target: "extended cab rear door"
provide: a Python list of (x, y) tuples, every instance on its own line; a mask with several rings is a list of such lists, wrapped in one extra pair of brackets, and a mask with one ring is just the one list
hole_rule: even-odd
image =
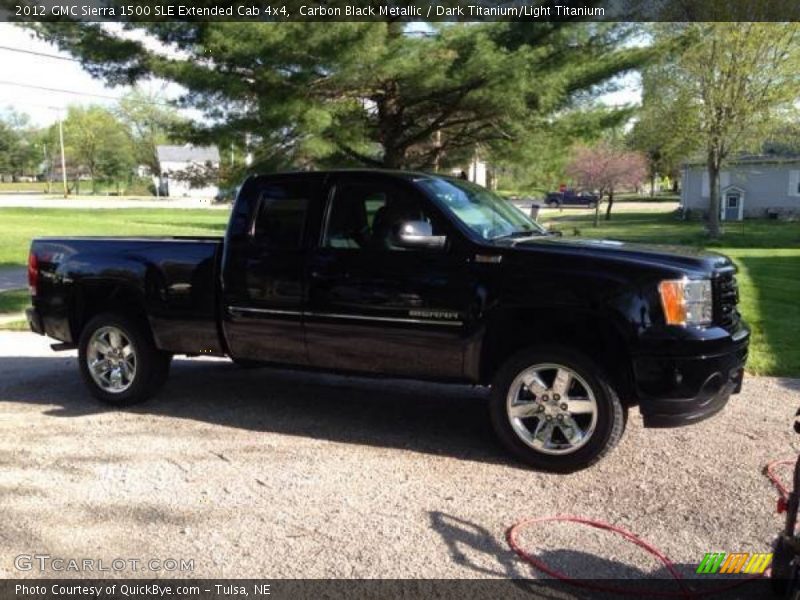
[(318, 226), (313, 216), (320, 212), (323, 175), (303, 173), (254, 178), (244, 183), (234, 211), (226, 240), (222, 287), (223, 309), (222, 326), (230, 354), (234, 358), (303, 365), (308, 363), (303, 328), (303, 312), (306, 301), (305, 270), (309, 231)]

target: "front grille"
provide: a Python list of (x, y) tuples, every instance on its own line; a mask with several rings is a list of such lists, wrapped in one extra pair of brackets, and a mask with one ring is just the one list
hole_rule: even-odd
[(714, 322), (729, 331), (734, 330), (739, 323), (740, 317), (737, 307), (739, 299), (738, 286), (733, 270), (728, 271), (718, 272), (714, 280)]

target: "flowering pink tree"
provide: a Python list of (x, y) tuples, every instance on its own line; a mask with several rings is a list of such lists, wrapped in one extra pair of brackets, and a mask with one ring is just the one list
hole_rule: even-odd
[[(581, 189), (594, 191), (598, 193), (601, 201), (605, 195), (609, 199), (606, 211), (606, 220), (610, 219), (615, 193), (620, 190), (638, 187), (647, 177), (647, 161), (642, 153), (616, 148), (607, 143), (602, 143), (592, 147), (581, 147), (576, 150), (573, 157), (566, 166), (566, 173)], [(597, 224), (599, 209), (599, 202), (595, 217), (595, 224)]]

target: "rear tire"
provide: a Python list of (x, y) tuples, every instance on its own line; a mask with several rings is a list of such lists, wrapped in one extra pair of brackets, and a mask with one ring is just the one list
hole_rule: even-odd
[(500, 440), (507, 449), (528, 465), (541, 470), (566, 473), (586, 468), (602, 459), (620, 441), (626, 422), (626, 410), (601, 371), (590, 359), (574, 350), (558, 346), (545, 346), (525, 350), (513, 356), (501, 367), (494, 379), (490, 404), (492, 424)]
[(142, 402), (153, 396), (163, 386), (168, 376), (172, 355), (156, 348), (147, 321), (115, 313), (103, 313), (92, 318), (83, 329), (79, 343), (79, 366), (82, 377), (91, 394), (100, 401), (118, 407), (128, 406)]

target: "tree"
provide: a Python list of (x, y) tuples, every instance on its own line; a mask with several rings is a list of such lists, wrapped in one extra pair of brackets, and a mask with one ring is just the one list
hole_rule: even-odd
[[(623, 25), (587, 23), (524, 23), (451, 24), (434, 26), (423, 35), (409, 35), (402, 21), (362, 23), (130, 23), (126, 26), (144, 35), (134, 37), (91, 23), (41, 23), (33, 25), (41, 36), (76, 56), (90, 72), (112, 84), (131, 83), (152, 75), (177, 83), (188, 90), (179, 104), (200, 110), (207, 118), (183, 132), (192, 142), (245, 146), (256, 155), (253, 168), (320, 165), (328, 163), (396, 167), (437, 168), (472, 154), (478, 146), (504, 157), (530, 147), (532, 132), (570, 112), (576, 102), (595, 95), (615, 75), (640, 64), (645, 52), (623, 45), (629, 34)], [(140, 39), (150, 36), (174, 53), (165, 53)]]
[(699, 149), (698, 128), (694, 112), (687, 109), (687, 99), (684, 95), (676, 95), (674, 90), (668, 85), (667, 77), (660, 65), (652, 65), (645, 68), (642, 75), (642, 104), (636, 114), (636, 120), (626, 137), (626, 145), (632, 149), (643, 153), (647, 160), (647, 168), (650, 181), (651, 196), (655, 193), (655, 177), (667, 175), (674, 180), (679, 177), (681, 162), (691, 156)]
[(132, 138), (135, 163), (148, 166), (151, 172), (156, 175), (160, 175), (160, 165), (156, 155), (156, 149), (158, 145), (165, 144), (172, 141), (176, 131), (184, 122), (175, 107), (170, 105), (163, 96), (156, 94), (147, 94), (139, 88), (136, 88), (120, 99), (116, 112), (119, 118), (128, 129)]
[(10, 174), (14, 180), (23, 175), (32, 175), (36, 173), (42, 157), (40, 148), (37, 142), (38, 131), (31, 126), (29, 117), (25, 114), (17, 112), (11, 109), (7, 109), (0, 116), (0, 171)]
[[(636, 187), (645, 179), (647, 170), (646, 159), (641, 153), (629, 151), (613, 147), (610, 143), (605, 142), (592, 147), (581, 147), (576, 150), (573, 157), (566, 166), (566, 173), (580, 188), (597, 191), (602, 202), (603, 196), (607, 196), (608, 202), (605, 218), (610, 220), (615, 194), (619, 189)], [(595, 213), (595, 225), (598, 225), (599, 207), (599, 201)]]
[[(659, 68), (663, 74), (662, 88), (690, 118), (693, 134), (704, 154), (710, 184), (709, 233), (711, 237), (720, 237), (720, 171), (731, 153), (760, 146), (775, 120), (797, 100), (800, 78), (800, 27), (797, 23), (735, 22), (702, 22), (704, 23), (662, 24), (656, 28), (656, 39), (672, 41), (672, 51), (665, 54)], [(675, 130), (682, 124), (678, 122), (669, 124)]]
[(71, 105), (68, 110), (67, 117), (63, 123), (65, 148), (68, 161), (74, 169), (85, 170), (92, 180), (93, 190), (99, 178), (116, 179), (130, 175), (134, 164), (133, 150), (131, 140), (125, 127), (109, 110), (99, 106), (80, 107)]

